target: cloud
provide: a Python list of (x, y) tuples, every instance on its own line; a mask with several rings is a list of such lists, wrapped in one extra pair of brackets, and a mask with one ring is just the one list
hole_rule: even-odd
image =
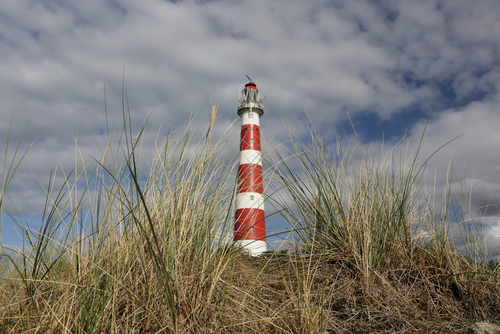
[[(456, 173), (466, 163), (465, 179), (485, 180), (474, 189), (477, 207), (497, 200), (498, 159), (496, 154), (498, 87), (500, 80), (498, 48), (500, 5), (494, 0), (463, 1), (427, 0), (417, 2), (322, 0), (307, 2), (298, 0), (256, 1), (131, 1), (92, 0), (70, 3), (53, 0), (0, 2), (0, 146), (5, 147), (7, 130), (11, 128), (11, 145), (18, 142), (29, 119), (33, 116), (21, 149), (37, 140), (11, 185), (11, 195), (29, 214), (41, 209), (36, 191), (43, 197), (38, 184), (32, 177), (28, 165), (42, 182), (47, 182), (51, 167), (61, 165), (67, 171), (74, 162), (74, 145), (76, 138), (92, 156), (101, 154), (93, 139), (102, 147), (106, 141), (105, 106), (109, 122), (119, 128), (122, 123), (122, 97), (128, 100), (134, 132), (139, 131), (147, 118), (145, 149), (152, 149), (161, 124), (160, 136), (165, 135), (167, 127), (183, 132), (194, 113), (199, 115), (192, 124), (197, 129), (207, 122), (212, 102), (220, 107), (213, 136), (221, 135), (236, 118), (237, 101), (247, 74), (254, 79), (265, 97), (262, 130), (275, 144), (286, 139), (285, 131), (277, 131), (285, 118), (297, 136), (308, 137), (306, 110), (329, 144), (342, 132), (347, 113), (360, 121), (364, 132), (374, 138), (371, 121), (361, 122), (365, 114), (394, 128), (396, 118), (409, 117), (410, 140), (417, 140), (424, 127), (422, 116), (434, 112), (431, 124), (427, 128), (426, 155), (457, 135), (464, 135), (432, 159), (429, 166), (445, 172), (451, 150)], [(10, 126), (10, 116), (14, 110), (14, 123)], [(127, 96), (121, 96), (125, 85)], [(26, 198), (28, 188), (33, 194)]]

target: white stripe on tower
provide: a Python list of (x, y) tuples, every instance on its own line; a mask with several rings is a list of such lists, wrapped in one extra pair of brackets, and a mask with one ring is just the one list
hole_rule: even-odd
[(244, 248), (253, 256), (261, 254), (267, 250), (265, 226), (265, 221), (263, 189), (261, 147), (260, 140), (260, 129), (259, 118), (264, 114), (263, 110), (262, 101), (259, 97), (259, 91), (253, 82), (248, 82), (242, 92), (242, 96), (238, 108), (238, 114), (242, 119), (240, 150), (240, 162), (238, 170), (238, 182), (236, 200), (236, 208), (234, 232), (234, 243)]

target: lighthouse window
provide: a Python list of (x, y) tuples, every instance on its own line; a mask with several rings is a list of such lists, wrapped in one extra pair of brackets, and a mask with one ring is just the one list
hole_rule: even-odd
[(250, 195), (250, 200), (254, 201), (252, 200), (254, 200), (254, 195)]
[(253, 118), (253, 113), (251, 112), (250, 111), (248, 117), (251, 118)]
[(255, 139), (250, 139), (250, 144), (253, 144), (254, 140)]
[(250, 229), (250, 232), (253, 233), (254, 232), (254, 228), (253, 225)]

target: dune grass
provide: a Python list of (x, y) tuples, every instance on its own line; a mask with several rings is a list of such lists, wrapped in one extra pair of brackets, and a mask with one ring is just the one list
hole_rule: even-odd
[[(461, 332), (477, 321), (500, 322), (499, 267), (471, 261), (455, 249), (449, 238), (449, 213), (433, 209), (433, 198), (422, 190), (425, 162), (419, 162), (419, 150), (406, 158), (398, 147), (386, 154), (382, 151), (372, 156), (359, 147), (341, 148), (329, 155), (316, 134), (307, 146), (290, 135), (289, 152), (273, 151), (266, 155), (269, 186), (266, 192), (268, 199), (291, 224), (300, 238), (293, 252), (268, 253), (255, 259), (227, 243), (233, 223), (237, 149), (230, 146), (231, 132), (212, 142), (210, 130), (200, 141), (190, 128), (181, 135), (156, 142), (152, 158), (143, 152), (143, 133), (131, 134), (128, 110), (124, 115), (124, 127), (113, 147), (113, 133), (100, 155), (87, 164), (84, 153), (60, 190), (54, 189), (52, 180), (47, 188), (47, 198), (41, 229), (33, 231), (19, 223), (28, 250), (15, 257), (4, 255), (9, 265), (0, 281), (0, 333), (288, 333)], [(445, 198), (444, 208), (449, 206), (449, 198)]]

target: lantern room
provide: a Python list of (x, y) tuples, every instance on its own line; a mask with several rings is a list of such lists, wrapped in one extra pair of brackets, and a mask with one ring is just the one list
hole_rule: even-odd
[(246, 84), (244, 89), (243, 89), (238, 108), (238, 115), (241, 116), (247, 112), (255, 112), (261, 117), (264, 113), (263, 109), (262, 100), (260, 97), (259, 92), (255, 83), (251, 81)]

